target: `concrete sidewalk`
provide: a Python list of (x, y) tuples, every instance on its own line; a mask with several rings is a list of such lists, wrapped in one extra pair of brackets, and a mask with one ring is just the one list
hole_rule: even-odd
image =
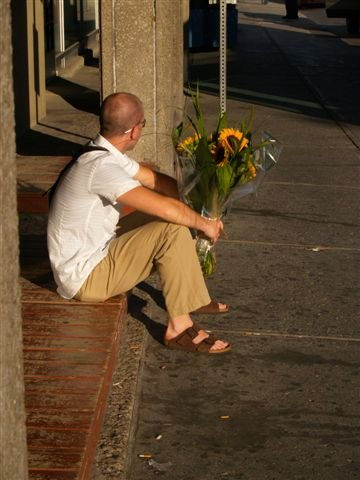
[[(166, 320), (156, 282), (141, 285), (134, 297), (133, 319), (129, 320), (128, 335), (135, 334), (124, 347), (134, 356), (132, 365), (121, 357), (120, 377), (116, 378), (94, 478), (141, 480), (161, 477), (174, 480), (244, 479), (248, 480), (279, 479), (360, 479), (359, 435), (360, 431), (359, 371), (360, 359), (359, 294), (359, 202), (360, 94), (356, 84), (360, 76), (359, 54), (360, 39), (343, 37), (346, 29), (337, 21), (328, 21), (322, 10), (302, 10), (299, 22), (282, 21), (284, 6), (276, 2), (266, 4), (239, 1), (239, 46), (230, 56), (228, 65), (229, 89), (228, 114), (236, 124), (255, 105), (255, 129), (269, 131), (285, 146), (279, 164), (268, 176), (257, 197), (248, 197), (234, 205), (226, 221), (227, 239), (218, 242), (218, 271), (208, 282), (213, 297), (231, 304), (231, 311), (224, 316), (199, 318), (198, 322), (217, 335), (231, 341), (234, 349), (230, 354), (214, 357), (169, 351), (158, 342)], [(214, 53), (192, 55), (191, 80), (199, 81), (203, 91), (202, 104), (209, 126), (218, 112), (218, 98), (210, 93), (217, 90), (217, 61)], [(132, 417), (129, 451), (124, 450), (129, 437), (123, 419)], [(117, 387), (128, 393), (136, 408), (124, 403), (124, 395), (118, 395)], [(149, 333), (143, 345), (138, 319), (146, 326)], [(129, 373), (140, 363), (138, 382)]]

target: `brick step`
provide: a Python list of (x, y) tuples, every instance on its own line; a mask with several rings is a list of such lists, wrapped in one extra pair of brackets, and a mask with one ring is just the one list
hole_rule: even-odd
[[(48, 197), (43, 194), (53, 185), (62, 169), (72, 158), (68, 156), (21, 156), (17, 155), (17, 195), (18, 211), (20, 214), (25, 213), (47, 214), (49, 208)], [(127, 207), (123, 207), (122, 211), (122, 215), (126, 215), (134, 211), (134, 209)]]
[(48, 197), (43, 195), (53, 184), (56, 180), (60, 172), (72, 158), (68, 156), (21, 156), (17, 155), (17, 191), (18, 213), (48, 213)]

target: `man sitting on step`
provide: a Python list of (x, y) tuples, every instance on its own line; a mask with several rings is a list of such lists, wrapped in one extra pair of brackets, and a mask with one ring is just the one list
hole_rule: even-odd
[[(164, 344), (171, 348), (215, 354), (230, 351), (229, 343), (217, 339), (195, 325), (189, 314), (195, 311), (221, 313), (227, 310), (226, 305), (211, 302), (204, 280), (189, 228), (196, 229), (216, 243), (224, 227), (220, 220), (212, 221), (205, 219), (179, 200), (175, 180), (133, 160), (126, 153), (135, 147), (145, 126), (144, 109), (139, 98), (129, 93), (117, 93), (109, 96), (103, 101), (100, 117), (100, 133), (61, 174), (52, 192), (48, 225), (48, 248), (52, 267), (59, 294), (68, 299), (73, 298), (83, 301), (103, 301), (113, 296), (126, 292), (148, 277), (154, 268), (158, 271), (160, 278), (168, 316), (168, 324), (164, 339)], [(135, 212), (119, 219), (124, 205), (133, 208)]]

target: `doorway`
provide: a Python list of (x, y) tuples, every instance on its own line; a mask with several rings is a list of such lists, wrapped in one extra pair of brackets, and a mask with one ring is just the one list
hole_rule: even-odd
[[(79, 146), (87, 142), (97, 132), (100, 99), (99, 46), (99, 0), (28, 0), (24, 2), (12, 0), (13, 10), (14, 89), (17, 120), (17, 150), (19, 155), (34, 156), (71, 155)], [(18, 19), (23, 19), (21, 25)]]

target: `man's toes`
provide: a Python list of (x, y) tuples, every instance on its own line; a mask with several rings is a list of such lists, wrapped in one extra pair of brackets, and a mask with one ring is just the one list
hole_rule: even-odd
[(228, 305), (224, 303), (220, 303), (219, 301), (218, 306), (218, 308), (220, 312), (225, 311), (229, 310), (228, 309)]
[[(197, 336), (192, 340), (194, 344), (198, 344), (200, 343), (210, 335), (207, 332), (203, 330), (199, 330)], [(224, 349), (230, 344), (227, 342), (225, 342), (221, 340), (216, 340), (214, 344), (211, 346), (210, 350), (219, 350)]]
[(218, 350), (226, 348), (228, 346), (228, 342), (220, 341), (222, 340), (217, 340), (213, 345), (211, 348), (211, 350)]
[(199, 330), (198, 333), (198, 335), (193, 339), (193, 343), (195, 344), (199, 344), (200, 343), (206, 338), (210, 335), (209, 334), (203, 330)]

